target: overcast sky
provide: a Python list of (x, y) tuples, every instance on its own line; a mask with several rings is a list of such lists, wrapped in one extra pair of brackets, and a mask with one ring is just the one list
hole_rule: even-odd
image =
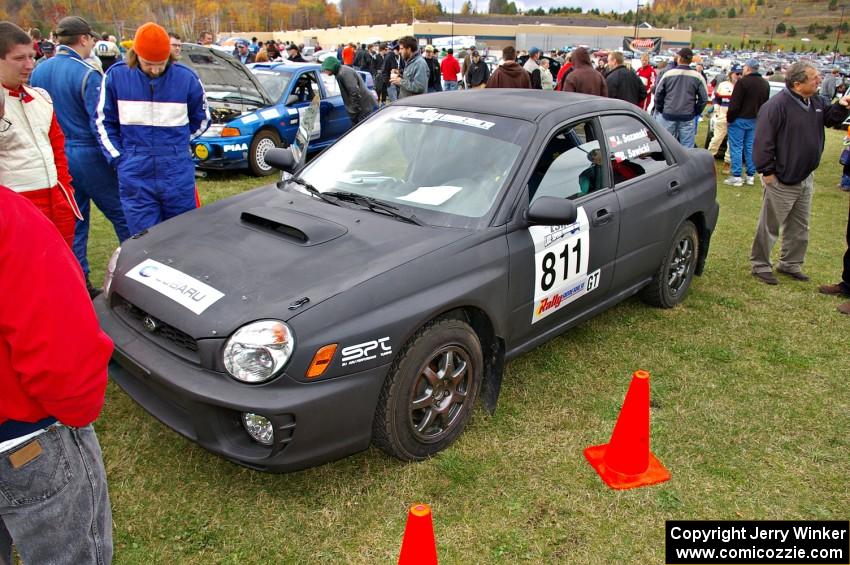
[[(619, 12), (627, 12), (629, 9), (634, 10), (637, 4), (637, 0), (583, 0), (579, 3), (567, 1), (549, 0), (515, 0), (517, 6), (526, 9), (534, 9), (540, 7), (547, 9), (551, 7), (568, 6), (575, 6), (579, 5), (586, 11), (597, 8), (601, 11), (606, 12), (613, 10)], [(640, 3), (645, 4), (645, 0)], [(479, 0), (480, 5), (482, 0)]]

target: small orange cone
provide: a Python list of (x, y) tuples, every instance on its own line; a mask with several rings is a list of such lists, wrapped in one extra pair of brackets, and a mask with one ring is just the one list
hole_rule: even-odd
[(425, 504), (417, 504), (410, 507), (400, 554), (398, 565), (434, 565), (438, 564), (430, 505)]
[(660, 483), (669, 480), (670, 474), (658, 459), (651, 453), (649, 444), (650, 428), (649, 399), (649, 372), (639, 370), (634, 372), (622, 409), (608, 444), (588, 447), (583, 454), (608, 486), (615, 489), (628, 489)]

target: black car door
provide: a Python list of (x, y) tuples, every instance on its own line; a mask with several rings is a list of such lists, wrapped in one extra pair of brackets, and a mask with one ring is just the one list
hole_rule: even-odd
[[(600, 126), (595, 118), (565, 124), (554, 129), (528, 179), (528, 199), (523, 199), (515, 220), (508, 226), (508, 240), (510, 259), (510, 293), (509, 297), (511, 337), (509, 347), (531, 345), (531, 341), (554, 332), (586, 313), (603, 299), (614, 275), (613, 269), (619, 229), (619, 203), (611, 185), (604, 145), (600, 145)], [(574, 199), (579, 215), (573, 224), (554, 226), (530, 226), (522, 218), (527, 205), (544, 196)]]
[(674, 231), (682, 219), (686, 194), (686, 179), (682, 177), (682, 172), (649, 123), (634, 114), (609, 114), (600, 118), (605, 140), (608, 148), (615, 192), (618, 198), (621, 213), (616, 272), (612, 291), (619, 291), (647, 280), (656, 272), (669, 246)]

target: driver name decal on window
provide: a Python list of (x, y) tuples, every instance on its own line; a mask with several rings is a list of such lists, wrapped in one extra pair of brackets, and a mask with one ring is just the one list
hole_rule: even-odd
[[(626, 133), (609, 136), (609, 143), (612, 150), (614, 158), (619, 162), (624, 160), (636, 158), (651, 152), (650, 141), (648, 130), (645, 127), (634, 133)], [(636, 143), (641, 145), (635, 146)]]
[(432, 109), (411, 108), (398, 114), (395, 118), (400, 121), (417, 120), (423, 123), (443, 122), (472, 127), (485, 130), (489, 130), (496, 125), (495, 123), (474, 118), (451, 114), (445, 114)]
[(595, 289), (599, 283), (600, 270), (587, 274), (590, 248), (589, 222), (584, 208), (579, 206), (577, 222), (562, 226), (533, 226), (528, 229), (534, 242), (535, 282), (535, 291), (532, 315), (532, 324), (537, 322)]

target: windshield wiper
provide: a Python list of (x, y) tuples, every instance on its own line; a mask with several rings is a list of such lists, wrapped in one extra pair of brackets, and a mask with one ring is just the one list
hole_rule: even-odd
[(420, 220), (413, 214), (407, 214), (400, 212), (397, 207), (383, 202), (374, 198), (344, 191), (332, 191), (325, 194), (341, 200), (353, 203), (361, 207), (377, 213), (387, 215), (406, 222), (421, 226), (426, 224)]
[(297, 184), (305, 188), (308, 192), (310, 194), (324, 201), (339, 207), (341, 205), (334, 199), (327, 196), (321, 192), (314, 186), (301, 178), (292, 176), (284, 181)]

